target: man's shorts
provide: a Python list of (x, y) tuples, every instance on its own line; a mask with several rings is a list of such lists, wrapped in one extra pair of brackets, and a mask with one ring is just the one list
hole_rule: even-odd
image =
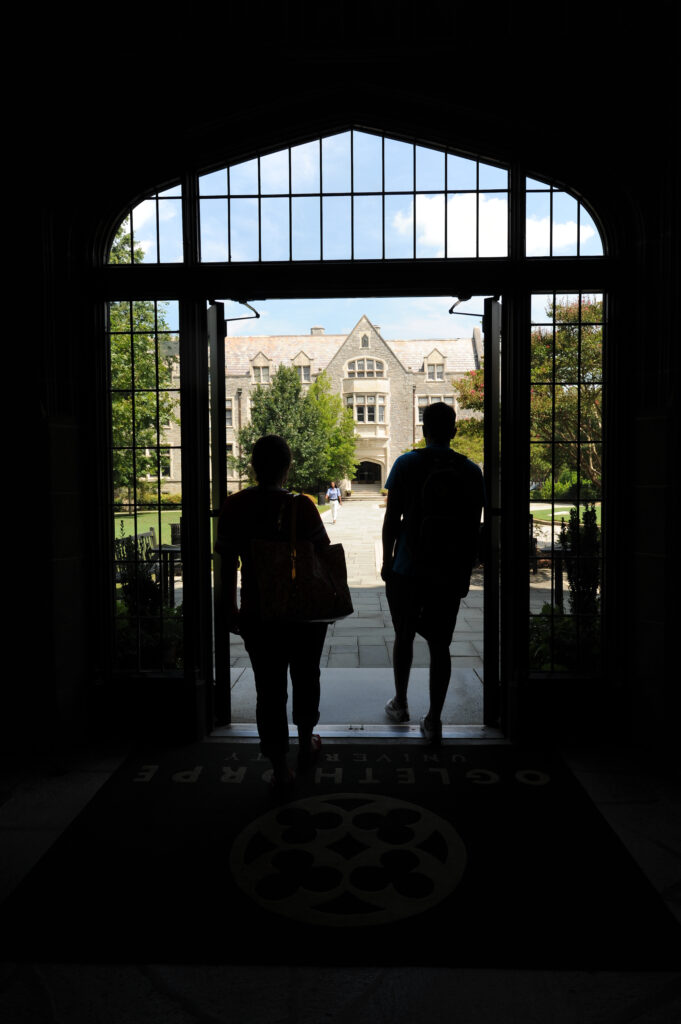
[(449, 645), (452, 639), (460, 603), (460, 599), (450, 585), (407, 576), (392, 572), (386, 581), (386, 594), (395, 631), (417, 633), (429, 641)]

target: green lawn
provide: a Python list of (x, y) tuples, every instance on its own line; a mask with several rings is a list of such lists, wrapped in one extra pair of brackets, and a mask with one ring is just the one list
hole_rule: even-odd
[[(549, 522), (552, 520), (556, 523), (560, 524), (561, 519), (565, 517), (566, 523), (569, 519), (570, 509), (574, 506), (562, 504), (556, 504), (553, 508), (539, 509), (533, 509), (531, 503), (530, 508), (535, 520)], [(601, 521), (601, 502), (596, 503), (596, 514), (597, 524), (600, 525)]]
[[(151, 511), (137, 514), (137, 532), (146, 534), (152, 526), (156, 533), (158, 542), (162, 544), (172, 544), (170, 524), (179, 523), (181, 518), (181, 511), (179, 507), (171, 510), (165, 510), (160, 513), (160, 520), (161, 538), (158, 537), (159, 529), (159, 513)], [(130, 536), (134, 533), (135, 525), (135, 517), (128, 515), (114, 515), (114, 529), (116, 537)], [(121, 534), (121, 522), (124, 528)]]
[[(174, 523), (180, 523), (181, 509), (179, 508), (169, 510), (165, 510), (160, 513), (161, 527), (161, 537), (159, 543), (164, 544), (172, 544), (170, 525)], [(159, 513), (151, 511), (137, 514), (137, 529), (139, 533), (146, 533), (153, 526), (158, 538), (159, 528)], [(114, 515), (114, 522), (115, 537), (130, 536), (134, 533), (135, 521), (133, 516), (127, 515)], [(320, 514), (329, 509), (331, 505), (319, 505), (318, 510)], [(123, 525), (123, 532), (121, 535), (121, 521)]]

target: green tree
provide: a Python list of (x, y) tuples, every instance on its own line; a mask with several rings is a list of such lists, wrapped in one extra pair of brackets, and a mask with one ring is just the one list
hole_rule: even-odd
[(332, 480), (352, 478), (357, 465), (355, 460), (356, 440), (352, 411), (344, 406), (340, 396), (332, 393), (330, 381), (326, 373), (322, 372), (308, 390), (307, 400), (312, 406), (316, 427), (325, 438), (320, 460), (317, 466), (311, 466), (310, 471), (319, 483), (325, 485)]
[(452, 443), (453, 448), (476, 463), (482, 465), (484, 458), (484, 422), (482, 416), (484, 409), (484, 369), (482, 365), (479, 369), (467, 372), (464, 376), (453, 382), (453, 387), (457, 397), (458, 405), (462, 409), (471, 411), (479, 415), (468, 417), (457, 417), (457, 433)]
[(581, 303), (567, 300), (547, 308), (547, 313), (555, 319), (555, 328), (550, 330), (535, 330), (531, 337), (531, 447), (530, 474), (533, 481), (546, 481), (548, 487), (552, 480), (572, 479), (586, 485), (589, 497), (599, 496), (602, 467), (602, 330), (603, 310), (601, 301), (583, 297)]
[[(555, 330), (536, 329), (531, 336), (530, 479), (543, 484), (548, 496), (558, 483), (573, 490), (579, 479), (582, 497), (591, 499), (600, 497), (602, 418), (602, 331), (603, 309), (601, 300), (582, 298), (582, 302), (565, 300), (554, 307), (551, 303), (545, 311), (555, 322)], [(453, 384), (460, 407), (480, 414), (484, 413), (484, 367), (466, 374)], [(454, 446), (476, 462), (482, 462), (484, 431), (483, 419), (460, 419)]]
[(253, 446), (258, 438), (267, 434), (279, 434), (285, 438), (292, 452), (292, 465), (289, 477), (289, 486), (296, 490), (316, 491), (320, 484), (331, 478), (347, 476), (354, 467), (354, 434), (350, 434), (351, 424), (339, 398), (331, 394), (329, 380), (322, 374), (305, 395), (295, 367), (280, 366), (274, 374), (268, 387), (257, 387), (252, 397), (251, 422), (239, 431), (238, 440), (241, 455), (232, 460), (240, 475), (250, 475), (250, 459)]
[[(114, 493), (119, 496), (126, 495), (129, 504), (136, 485), (139, 500), (144, 500), (148, 486), (146, 475), (156, 478), (165, 470), (169, 454), (162, 447), (164, 430), (179, 420), (175, 414), (175, 398), (169, 390), (173, 385), (173, 370), (177, 360), (172, 346), (159, 342), (157, 332), (169, 330), (162, 304), (151, 301), (110, 302), (109, 309), (112, 434), (113, 438), (113, 479)], [(130, 264), (131, 239), (125, 223), (119, 228), (111, 248), (109, 262), (113, 264)], [(136, 260), (142, 260), (142, 250), (138, 246), (134, 251)]]

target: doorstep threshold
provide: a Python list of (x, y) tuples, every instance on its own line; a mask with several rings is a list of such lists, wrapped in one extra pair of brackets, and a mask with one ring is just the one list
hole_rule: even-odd
[[(398, 725), (340, 723), (316, 726), (315, 730), (323, 739), (360, 741), (365, 739), (424, 744), (424, 739), (418, 723)], [(505, 739), (502, 731), (497, 728), (480, 725), (443, 725), (442, 732), (443, 741), (488, 741), (498, 743)], [(245, 723), (234, 723), (216, 728), (206, 739), (216, 741), (235, 740), (241, 742), (258, 741), (258, 734), (255, 724)]]

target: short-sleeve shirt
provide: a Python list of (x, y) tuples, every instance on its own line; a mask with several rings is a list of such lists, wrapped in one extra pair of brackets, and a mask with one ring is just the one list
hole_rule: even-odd
[(385, 484), (392, 507), (403, 514), (396, 546), (392, 570), (401, 575), (418, 576), (418, 567), (413, 556), (413, 536), (420, 508), (420, 494), (435, 453), (450, 452), (452, 461), (456, 463), (462, 482), (459, 513), (463, 512), (467, 527), (461, 539), (462, 563), (472, 561), (470, 553), (474, 547), (477, 553), (479, 524), (484, 503), (484, 486), (481, 470), (475, 463), (450, 449), (448, 445), (430, 445), (422, 449), (415, 449), (398, 457), (391, 470)]
[(230, 569), (235, 569), (241, 559), (241, 612), (253, 616), (258, 615), (258, 591), (252, 555), (252, 540), (286, 540), (290, 535), (291, 513), (293, 499), (297, 500), (296, 519), (296, 537), (302, 540), (308, 540), (318, 547), (329, 545), (330, 541), (314, 503), (305, 495), (295, 496), (290, 492), (280, 489), (263, 488), (256, 486), (235, 493), (227, 498), (221, 510), (218, 522), (218, 537), (215, 549), (223, 558)]

